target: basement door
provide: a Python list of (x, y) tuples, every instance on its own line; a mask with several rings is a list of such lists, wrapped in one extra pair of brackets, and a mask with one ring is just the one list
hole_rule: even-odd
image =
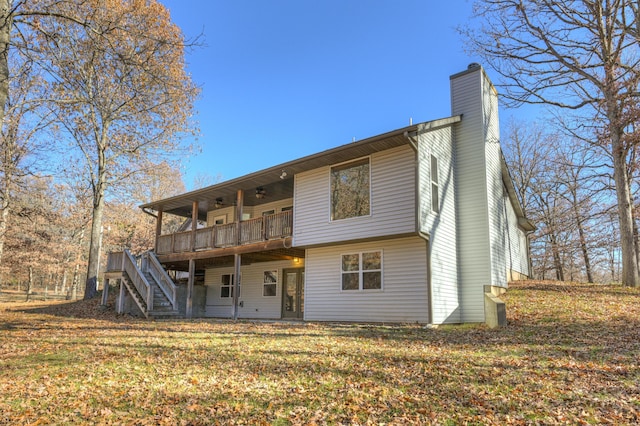
[(304, 309), (304, 268), (296, 268), (292, 269), (283, 269), (283, 287), (282, 314), (282, 318), (303, 319)]

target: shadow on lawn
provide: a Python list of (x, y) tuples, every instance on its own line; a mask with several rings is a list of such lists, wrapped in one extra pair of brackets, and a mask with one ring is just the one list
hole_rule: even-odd
[[(211, 338), (226, 339), (237, 344), (244, 340), (249, 346), (266, 339), (294, 341), (299, 339), (311, 344), (335, 339), (372, 342), (374, 346), (403, 345), (420, 347), (427, 352), (433, 348), (487, 350), (507, 356), (528, 356), (533, 352), (543, 351), (551, 357), (571, 356), (577, 359), (594, 361), (606, 356), (635, 354), (634, 357), (640, 357), (640, 321), (627, 318), (614, 318), (580, 322), (559, 321), (552, 323), (512, 320), (506, 328), (492, 330), (482, 326), (456, 326), (437, 329), (430, 329), (414, 325), (386, 325), (314, 323), (292, 323), (220, 320), (170, 321), (149, 321), (137, 318), (107, 314), (104, 319), (112, 324), (84, 322), (82, 317), (70, 315), (68, 311), (53, 310), (49, 307), (18, 310), (28, 314), (43, 314), (60, 316), (78, 320), (70, 326), (69, 331), (91, 334), (95, 329), (104, 332), (102, 339), (117, 339), (125, 333), (144, 339), (167, 339), (167, 344), (161, 347), (179, 349), (171, 343), (172, 335), (179, 335), (180, 341), (198, 342)], [(46, 330), (59, 328), (60, 324), (38, 318), (31, 321), (22, 319), (0, 322), (0, 330), (12, 331), (17, 329)], [(283, 350), (281, 355), (304, 355), (310, 348), (293, 347)], [(85, 318), (96, 319), (94, 315)]]
[(77, 300), (73, 301), (57, 300), (52, 303), (49, 301), (35, 300), (30, 302), (16, 301), (9, 306), (5, 306), (5, 310), (9, 312), (21, 312), (27, 314), (39, 314), (74, 319), (81, 319), (110, 321), (119, 323), (143, 321), (143, 319), (134, 317), (129, 315), (118, 315), (115, 311), (115, 297), (110, 297), (106, 306), (101, 306), (101, 291), (96, 298), (88, 300)]
[[(198, 340), (204, 337), (195, 334), (208, 334), (235, 339), (261, 339), (268, 338), (291, 339), (311, 339), (327, 337), (349, 339), (362, 339), (380, 342), (397, 342), (403, 344), (431, 346), (482, 346), (494, 348), (502, 346), (512, 351), (514, 345), (521, 345), (523, 353), (532, 348), (551, 348), (552, 352), (562, 353), (567, 351), (579, 354), (592, 351), (597, 356), (603, 350), (640, 352), (640, 319), (633, 316), (623, 304), (618, 306), (618, 296), (631, 296), (626, 307), (633, 306), (639, 293), (626, 287), (577, 284), (560, 285), (556, 283), (517, 283), (512, 288), (520, 290), (550, 292), (557, 294), (568, 293), (557, 300), (562, 304), (574, 301), (573, 291), (583, 296), (594, 295), (592, 304), (599, 300), (594, 294), (615, 296), (616, 301), (607, 317), (580, 317), (579, 310), (556, 319), (555, 315), (541, 315), (534, 309), (520, 313), (517, 318), (508, 317), (508, 327), (491, 330), (482, 325), (447, 326), (435, 329), (413, 324), (326, 323), (242, 320), (238, 321), (214, 319), (148, 321), (142, 318), (116, 314), (114, 308), (115, 298), (110, 298), (107, 307), (100, 307), (101, 298), (30, 307), (26, 303), (6, 310), (10, 312), (49, 315), (74, 320), (71, 328), (89, 332), (93, 330), (113, 330), (153, 334), (158, 333), (158, 337), (166, 337), (167, 333), (183, 333), (182, 338)], [(0, 330), (27, 329), (50, 329), (59, 326), (53, 322), (34, 316), (32, 321), (21, 318), (7, 318), (0, 322)], [(508, 303), (523, 306), (522, 295)], [(609, 306), (614, 300), (604, 300), (605, 305)], [(100, 323), (82, 320), (96, 320)]]
[(616, 284), (594, 284), (570, 282), (544, 281), (518, 281), (510, 283), (509, 288), (511, 290), (537, 291), (546, 292), (570, 294), (578, 294), (584, 296), (603, 296), (628, 297), (640, 297), (640, 293), (638, 293), (637, 289)]

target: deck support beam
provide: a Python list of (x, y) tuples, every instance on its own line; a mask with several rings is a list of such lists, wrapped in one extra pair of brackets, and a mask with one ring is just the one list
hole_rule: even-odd
[(186, 319), (192, 319), (193, 305), (193, 296), (195, 276), (195, 271), (196, 267), (194, 259), (189, 259), (189, 268), (188, 277), (187, 292), (185, 314)]
[(119, 295), (116, 310), (117, 313), (120, 314), (124, 313), (124, 308), (125, 288), (124, 283), (122, 278), (118, 280), (120, 284)]
[[(292, 244), (292, 237), (275, 240), (269, 240), (265, 242), (261, 242), (232, 247), (217, 248), (212, 250), (205, 250), (193, 252), (189, 252), (166, 254), (157, 256), (161, 264), (174, 265), (177, 263), (183, 263), (185, 269), (187, 265), (182, 262), (186, 262), (191, 259), (198, 260), (202, 260), (227, 256), (232, 256), (236, 254), (247, 254), (272, 250), (283, 250), (290, 249)], [(293, 257), (304, 257), (303, 251), (302, 254), (293, 254), (289, 259)]]
[(110, 279), (105, 276), (103, 278), (103, 291), (101, 303), (101, 306), (107, 306), (108, 295), (110, 283)]
[[(241, 268), (241, 259), (242, 257), (240, 253), (234, 253), (234, 280), (233, 303), (233, 307), (232, 311), (234, 321), (238, 319), (240, 282)], [(236, 231), (237, 245), (240, 246), (241, 236), (241, 223), (243, 215), (244, 190), (237, 190), (236, 211), (236, 222), (237, 226)]]
[(191, 240), (191, 248), (190, 246), (191, 251), (195, 251), (196, 241), (196, 235), (198, 220), (198, 212), (199, 204), (197, 200), (192, 202), (192, 214), (191, 233), (192, 231)]
[(234, 254), (234, 278), (233, 301), (233, 321), (237, 320), (239, 315), (239, 296), (241, 276), (241, 262), (242, 254)]

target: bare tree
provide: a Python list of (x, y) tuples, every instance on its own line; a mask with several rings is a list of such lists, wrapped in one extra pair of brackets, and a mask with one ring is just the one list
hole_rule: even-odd
[(137, 253), (152, 249), (155, 243), (156, 219), (140, 209), (138, 205), (149, 201), (165, 198), (185, 192), (180, 171), (166, 162), (159, 164), (148, 173), (141, 176), (129, 185), (126, 192), (121, 193), (116, 197), (111, 197), (107, 203), (109, 207), (105, 214), (105, 222), (104, 247), (105, 251), (113, 250), (118, 252), (123, 248), (129, 248), (132, 252)]
[(92, 187), (93, 202), (85, 298), (96, 296), (99, 247), (106, 195), (110, 187), (126, 184), (157, 164), (159, 158), (168, 158), (179, 155), (181, 135), (192, 130), (192, 105), (198, 91), (185, 71), (183, 36), (179, 29), (171, 23), (168, 11), (156, 1), (129, 1), (115, 0), (108, 2), (93, 0), (73, 5), (62, 3), (58, 5), (59, 15), (75, 17), (76, 21), (90, 23), (86, 26), (60, 26), (57, 17), (42, 17), (36, 30), (38, 51), (32, 53), (53, 78), (52, 88), (55, 94), (50, 101), (51, 111), (55, 113), (62, 131), (75, 145), (79, 154), (71, 159), (84, 169), (84, 178)]
[(538, 229), (532, 236), (531, 254), (534, 260), (534, 269), (539, 276), (546, 277), (547, 271), (554, 270), (556, 279), (585, 279), (590, 282), (594, 282), (594, 267), (599, 261), (606, 264), (602, 246), (611, 239), (606, 237), (600, 222), (608, 214), (612, 202), (601, 155), (588, 144), (556, 130), (554, 124), (547, 122), (543, 125), (511, 120), (504, 140), (505, 156), (527, 216), (539, 224)]
[[(627, 112), (637, 104), (640, 73), (638, 48), (640, 37), (640, 17), (636, 0), (478, 0), (475, 5), (475, 14), (480, 27), (462, 29), (471, 51), (485, 59), (500, 75), (505, 98), (512, 104), (537, 103), (578, 112), (588, 120), (577, 123), (576, 127), (600, 138), (603, 148), (611, 152), (616, 194), (623, 268), (622, 283), (631, 286), (640, 286), (640, 276), (633, 230), (633, 208), (627, 164), (635, 139), (625, 138), (629, 124)], [(599, 129), (586, 123), (594, 123)]]
[(32, 181), (27, 178), (36, 173), (44, 163), (39, 153), (45, 150), (49, 146), (48, 142), (38, 137), (50, 122), (49, 118), (43, 114), (38, 102), (33, 100), (42, 95), (43, 80), (27, 59), (14, 57), (10, 62), (12, 71), (10, 84), (11, 96), (7, 98), (4, 122), (0, 134), (0, 265), (4, 254), (5, 236), (9, 228), (14, 200), (21, 193), (33, 192), (33, 188), (27, 187)]

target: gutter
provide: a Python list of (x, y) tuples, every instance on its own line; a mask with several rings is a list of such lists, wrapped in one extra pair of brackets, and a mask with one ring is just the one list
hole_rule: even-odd
[(433, 309), (432, 294), (431, 271), (431, 264), (430, 259), (431, 251), (429, 234), (422, 233), (420, 208), (421, 204), (421, 196), (419, 188), (419, 178), (420, 180), (419, 168), (420, 160), (419, 162), (418, 142), (413, 136), (417, 136), (417, 132), (412, 132), (412, 134), (405, 130), (404, 135), (415, 154), (415, 159), (414, 163), (415, 171), (415, 195), (414, 200), (415, 200), (416, 230), (417, 236), (425, 240), (427, 252), (426, 260), (427, 272), (427, 278), (426, 282), (427, 286), (428, 323), (429, 324), (433, 324)]
[(158, 216), (150, 211), (149, 211), (147, 207), (141, 207), (141, 210), (145, 213), (157, 219), (158, 217)]

